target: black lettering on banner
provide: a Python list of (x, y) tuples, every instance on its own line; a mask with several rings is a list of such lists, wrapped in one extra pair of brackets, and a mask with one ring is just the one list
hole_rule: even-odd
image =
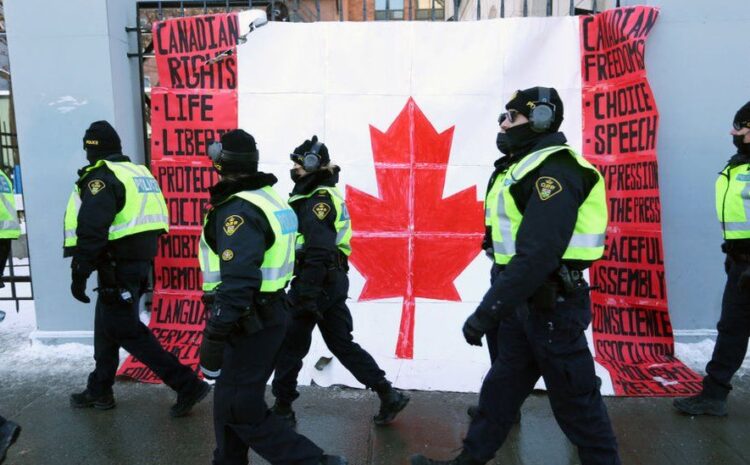
[[(584, 81), (613, 79), (637, 71), (644, 69), (644, 46), (645, 39), (654, 25), (659, 11), (652, 9), (641, 9), (634, 7), (630, 8), (619, 9), (593, 17), (584, 18), (582, 25), (583, 30), (584, 66)], [(633, 16), (636, 10), (640, 10), (637, 15)]]
[(161, 298), (154, 301), (153, 311), (156, 317), (156, 322), (160, 324), (166, 324), (199, 325), (203, 325), (207, 315), (206, 309), (202, 302), (196, 299), (182, 298), (173, 299)]
[[(164, 128), (162, 131), (161, 143), (163, 144), (162, 151), (164, 156), (207, 156), (208, 145), (214, 141), (220, 140), (221, 136), (231, 129), (222, 129), (178, 128), (170, 129)], [(169, 134), (173, 134), (174, 142), (170, 142)]]
[[(236, 44), (239, 37), (239, 28), (238, 17), (234, 15), (223, 17), (205, 15), (176, 20), (169, 22), (161, 22), (157, 24), (157, 29), (154, 35), (157, 53), (161, 55), (193, 53), (210, 49), (229, 48)], [(213, 23), (218, 19), (218, 24)]]
[(162, 290), (198, 291), (201, 289), (202, 279), (201, 271), (196, 260), (196, 266), (192, 267), (174, 266), (162, 267), (156, 271), (156, 281)]
[(209, 204), (209, 199), (205, 198), (168, 198), (167, 201), (171, 226), (202, 226), (204, 216)]
[(611, 305), (604, 305), (593, 303), (593, 310), (594, 317), (592, 324), (593, 330), (605, 335), (647, 337), (655, 338), (660, 337), (673, 337), (672, 328), (668, 312), (658, 309), (639, 307), (627, 307)]
[(199, 360), (200, 350), (200, 344), (190, 345), (179, 344), (166, 347), (164, 348), (173, 354), (181, 360), (193, 360), (197, 362)]
[(200, 236), (198, 233), (190, 234), (183, 234), (173, 231), (168, 234), (159, 236), (159, 256), (165, 258), (180, 258), (197, 259), (199, 251), (199, 246)]
[(665, 273), (663, 268), (654, 270), (646, 269), (636, 269), (628, 267), (607, 266), (606, 264), (599, 264), (596, 268), (591, 270), (592, 287), (598, 287), (601, 292), (616, 296), (666, 300), (666, 290)]
[(214, 96), (211, 94), (166, 94), (163, 102), (165, 121), (194, 121), (209, 122), (214, 120), (212, 114), (214, 107), (212, 103)]
[(188, 329), (166, 328), (154, 327), (152, 330), (155, 336), (163, 346), (174, 344), (200, 344), (202, 336), (202, 329)]
[(160, 165), (156, 171), (156, 177), (163, 191), (167, 193), (193, 193), (208, 192), (211, 186), (218, 182), (219, 176), (215, 169), (209, 166), (193, 166), (189, 165), (179, 166), (168, 166)]
[(605, 251), (602, 260), (612, 261), (620, 263), (630, 263), (656, 265), (663, 265), (663, 252), (660, 237), (650, 237), (623, 235), (624, 236), (608, 235), (605, 245)]
[(670, 358), (674, 357), (674, 350), (671, 342), (639, 341), (633, 339), (619, 340), (595, 339), (595, 347), (597, 355), (601, 357), (609, 363), (618, 364), (618, 370), (627, 371), (628, 367), (633, 367), (633, 364), (646, 363), (663, 363), (670, 362)]
[(594, 109), (594, 117), (599, 120), (611, 119), (639, 114), (653, 111), (654, 109), (652, 98), (645, 81), (634, 84), (602, 92), (598, 92), (593, 95)]
[(601, 172), (604, 178), (607, 191), (627, 191), (651, 189), (658, 189), (658, 169), (656, 160), (649, 161), (641, 161), (629, 163), (620, 163), (604, 165), (596, 165), (597, 169)]
[[(161, 382), (160, 378), (157, 377), (151, 370), (146, 367), (141, 365), (142, 366), (135, 366), (129, 367), (122, 371), (121, 375), (125, 376), (145, 382)], [(136, 358), (131, 356), (134, 363), (140, 363)]]
[(658, 120), (658, 115), (648, 115), (622, 121), (595, 125), (593, 130), (595, 139), (594, 150), (595, 155), (606, 155), (614, 153), (629, 154), (655, 150)]
[(187, 56), (166, 57), (166, 61), (170, 76), (171, 88), (176, 89), (237, 89), (237, 76), (236, 71), (237, 65), (235, 57), (230, 55), (216, 62), (209, 64), (209, 62), (223, 52), (218, 52)]
[(610, 223), (661, 223), (660, 204), (660, 200), (658, 196), (643, 196), (641, 197), (632, 197), (622, 198), (612, 197), (608, 198), (609, 214), (609, 219)]

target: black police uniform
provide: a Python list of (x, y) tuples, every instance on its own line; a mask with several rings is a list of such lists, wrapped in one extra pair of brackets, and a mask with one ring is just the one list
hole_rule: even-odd
[[(284, 338), (286, 317), (285, 295), (283, 290), (273, 293), (259, 293), (262, 282), (261, 267), (265, 252), (273, 245), (274, 233), (263, 212), (242, 198), (226, 199), (237, 192), (258, 189), (275, 184), (276, 178), (272, 175), (259, 172), (236, 179), (226, 178), (211, 188), (211, 205), (218, 205), (209, 213), (204, 230), (206, 242), (221, 258), (220, 267), (221, 283), (217, 289), (204, 336), (217, 341), (226, 338), (220, 362), (204, 359), (210, 353), (202, 347), (201, 364), (221, 367), (221, 372), (216, 382), (214, 398), (214, 426), (217, 445), (212, 462), (216, 465), (246, 465), (248, 461), (248, 448), (252, 449), (272, 464), (288, 464), (311, 465), (322, 463), (324, 452), (308, 439), (297, 433), (278, 417), (270, 413), (264, 399), (265, 386), (273, 371), (277, 354)], [(224, 227), (228, 218), (240, 216), (243, 221), (228, 234)]]
[[(710, 399), (726, 400), (732, 388), (731, 379), (743, 363), (747, 351), (750, 334), (750, 259), (750, 239), (727, 239), (721, 248), (726, 254), (725, 266), (727, 278), (722, 299), (721, 315), (717, 326), (718, 334), (712, 357), (706, 368), (707, 375), (703, 381), (703, 394)], [(739, 153), (730, 159), (729, 166), (750, 164), (750, 153)]]
[[(616, 441), (595, 377), (593, 361), (584, 333), (591, 320), (590, 302), (587, 289), (581, 285), (551, 309), (541, 310), (535, 302), (535, 296), (560, 266), (562, 256), (572, 235), (577, 218), (577, 211), (596, 182), (596, 178), (585, 173), (567, 152), (559, 152), (550, 156), (533, 172), (511, 187), (510, 192), (524, 217), (517, 234), (516, 254), (511, 262), (500, 271), (479, 308), (488, 308), (501, 300), (506, 315), (500, 322), (496, 335), (488, 334), (488, 339), (496, 338), (497, 355), (482, 385), (478, 412), (472, 422), (464, 442), (464, 451), (481, 464), (491, 460), (508, 435), (518, 410), (540, 376), (544, 378), (555, 417), (568, 438), (577, 446), (583, 464), (619, 464)], [(541, 176), (553, 177), (563, 186), (560, 192), (543, 202), (536, 193), (535, 182)], [(562, 132), (543, 136), (526, 154), (547, 147), (566, 143)], [(584, 269), (589, 263), (573, 261), (565, 263), (573, 269)]]
[[(94, 371), (88, 377), (87, 391), (93, 398), (111, 395), (119, 359), (119, 348), (122, 347), (152, 370), (166, 384), (183, 396), (189, 396), (206, 387), (190, 369), (180, 363), (176, 356), (164, 350), (147, 326), (139, 320), (139, 304), (142, 293), (147, 288), (151, 270), (151, 263), (157, 251), (157, 238), (159, 233), (153, 231), (135, 234), (113, 241), (108, 240), (109, 228), (117, 213), (125, 206), (125, 187), (107, 167), (104, 165), (89, 172), (78, 182), (81, 198), (77, 229), (77, 245), (73, 248), (66, 248), (65, 255), (73, 257), (74, 275), (78, 269), (87, 277), (91, 270), (97, 269), (99, 293), (96, 301), (94, 333), (94, 356), (96, 363)], [(127, 156), (116, 154), (102, 158), (114, 162), (131, 161)], [(129, 291), (131, 298), (127, 300), (121, 298), (118, 289)], [(94, 193), (87, 187), (95, 180), (102, 181), (94, 184), (99, 189)], [(115, 406), (111, 404), (98, 407)]]
[[(291, 205), (299, 219), (299, 231), (305, 238), (304, 248), (298, 252), (294, 278), (290, 291), (292, 317), (288, 325), (287, 334), (277, 362), (273, 383), (273, 393), (279, 402), (289, 405), (298, 397), (297, 377), (310, 348), (313, 329), (317, 324), (327, 346), (342, 364), (364, 385), (379, 392), (390, 389), (390, 384), (385, 377), (385, 373), (377, 364), (370, 354), (352, 340), (353, 323), (351, 314), (346, 304), (349, 288), (347, 258), (337, 249), (335, 224), (336, 210), (328, 192), (321, 191), (310, 197), (294, 201)], [(292, 195), (305, 195), (315, 191), (320, 186), (335, 186), (338, 181), (338, 167), (331, 171), (326, 169), (311, 173), (296, 182)], [(319, 204), (325, 204), (327, 208), (315, 208)], [(316, 212), (330, 212), (319, 216)]]

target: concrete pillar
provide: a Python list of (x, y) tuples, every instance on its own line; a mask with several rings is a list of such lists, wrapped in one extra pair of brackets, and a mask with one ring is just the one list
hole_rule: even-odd
[[(51, 2), (47, 0), (5, 0), (5, 10), (21, 162), (23, 169), (32, 276), (38, 329), (33, 336), (45, 340), (65, 340), (91, 338), (94, 306), (81, 304), (70, 296), (70, 260), (62, 258), (62, 224), (64, 210), (78, 169), (86, 164), (82, 143), (83, 132), (93, 120), (107, 119), (116, 127), (122, 140), (124, 152), (137, 161), (143, 161), (143, 150), (137, 61), (126, 57), (127, 50), (135, 51), (135, 37), (129, 37), (124, 26), (135, 26), (136, 0), (71, 0)], [(92, 276), (88, 292), (93, 297), (96, 284)]]

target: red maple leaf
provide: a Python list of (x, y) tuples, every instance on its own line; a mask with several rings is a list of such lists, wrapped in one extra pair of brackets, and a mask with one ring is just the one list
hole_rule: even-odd
[(484, 228), (482, 202), (477, 200), (475, 185), (443, 200), (446, 168), (450, 154), (454, 126), (439, 134), (411, 97), (385, 134), (370, 125), (370, 130), (379, 194), (378, 198), (346, 185), (346, 197), (353, 230), (351, 262), (366, 279), (359, 301), (403, 296), (403, 307), (396, 355), (400, 358), (412, 358), (416, 297), (453, 301), (461, 301), (453, 282), (480, 251)]

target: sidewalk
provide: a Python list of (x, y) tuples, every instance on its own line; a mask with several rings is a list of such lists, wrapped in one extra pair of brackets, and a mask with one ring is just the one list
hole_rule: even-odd
[[(63, 347), (58, 350), (49, 347), (29, 349), (29, 353), (19, 358), (17, 347), (26, 344), (23, 333), (0, 333), (0, 413), (22, 425), (24, 429), (18, 441), (9, 451), (6, 465), (210, 465), (213, 442), (210, 400), (203, 401), (187, 418), (170, 419), (167, 408), (174, 402), (174, 394), (166, 387), (118, 381), (114, 391), (119, 406), (111, 411), (73, 410), (68, 405), (68, 394), (84, 388), (86, 376), (94, 364), (86, 349)], [(459, 444), (468, 426), (466, 407), (477, 400), (477, 395), (436, 392), (411, 392), (412, 402), (391, 427), (375, 428), (370, 418), (378, 409), (378, 400), (374, 393), (355, 389), (310, 387), (302, 389), (302, 396), (295, 405), (299, 421), (298, 431), (307, 435), (327, 451), (348, 456), (351, 465), (403, 465), (410, 453), (426, 451), (437, 458), (450, 457)], [(730, 398), (730, 416), (726, 418), (692, 418), (676, 414), (669, 399), (605, 398), (619, 440), (623, 464), (708, 464), (737, 465), (750, 463), (750, 379), (743, 377)], [(531, 396), (524, 405), (521, 425), (513, 430), (494, 463), (499, 464), (553, 465), (579, 464), (575, 450), (555, 424), (545, 394), (539, 393)], [(252, 457), (251, 464), (267, 464), (262, 459)]]

